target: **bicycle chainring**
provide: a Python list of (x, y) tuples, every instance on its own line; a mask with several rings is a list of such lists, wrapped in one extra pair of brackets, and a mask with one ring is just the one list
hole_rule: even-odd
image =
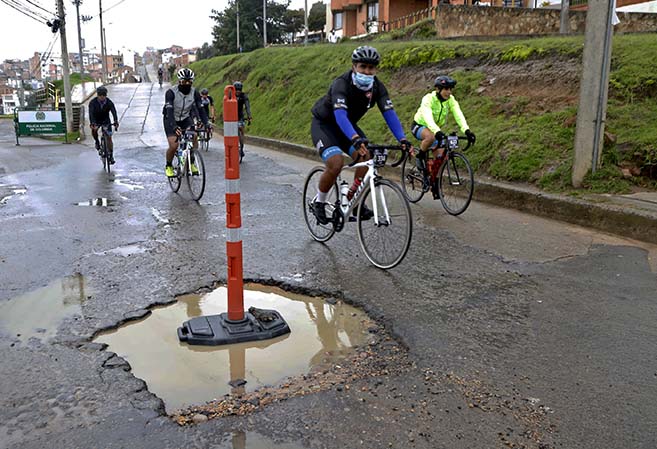
[(343, 229), (344, 225), (344, 216), (338, 205), (337, 204), (333, 211), (332, 217), (333, 225), (335, 232), (339, 232)]

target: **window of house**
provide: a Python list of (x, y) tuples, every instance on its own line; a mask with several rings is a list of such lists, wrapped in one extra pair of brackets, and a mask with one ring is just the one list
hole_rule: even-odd
[(343, 28), (343, 14), (344, 13), (340, 12), (338, 13), (334, 13), (333, 28), (337, 30)]
[(373, 3), (368, 3), (367, 6), (367, 20), (370, 21), (374, 21), (378, 20), (379, 16), (379, 5), (378, 1)]

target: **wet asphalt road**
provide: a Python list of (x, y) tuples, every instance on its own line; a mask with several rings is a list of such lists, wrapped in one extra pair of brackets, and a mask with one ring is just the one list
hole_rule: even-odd
[[(98, 332), (145, 313), (148, 307), (173, 301), (175, 296), (225, 279), (223, 148), (217, 139), (204, 159), (212, 177), (200, 205), (188, 200), (184, 185), (179, 196), (171, 193), (163, 174), (164, 148), (161, 115), (164, 90), (146, 83), (109, 87), (121, 117), (121, 127), (115, 138), (116, 172), (108, 178), (89, 143), (65, 145), (28, 138), (15, 148), (10, 121), (0, 121), (0, 199), (0, 274), (0, 303), (79, 272), (88, 287), (79, 313), (59, 322), (55, 339), (0, 334), (0, 448), (231, 448), (231, 432), (242, 431), (256, 443), (245, 447), (380, 448), (491, 448), (496, 447), (657, 448), (657, 278), (654, 272), (656, 248), (508, 210), (476, 204), (461, 218), (448, 217), (437, 204), (426, 199), (412, 209), (416, 222), (411, 248), (404, 262), (386, 273), (369, 265), (361, 253), (353, 225), (324, 245), (313, 242), (306, 232), (299, 204), (305, 172), (317, 162), (249, 146), (241, 175), (245, 277), (333, 293), (362, 308), (386, 326), (407, 349), (417, 368), (406, 375), (360, 381), (349, 391), (333, 390), (277, 403), (249, 416), (217, 419), (198, 426), (181, 428), (163, 414), (162, 402), (148, 391), (145, 383), (131, 375), (125, 363), (89, 340)], [(110, 200), (110, 207), (81, 207), (74, 204), (101, 197)], [(146, 250), (126, 257), (109, 250), (134, 244)]]

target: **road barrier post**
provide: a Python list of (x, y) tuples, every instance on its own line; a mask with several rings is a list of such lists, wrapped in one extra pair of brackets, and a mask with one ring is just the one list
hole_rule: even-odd
[(240, 166), (239, 162), (238, 103), (234, 86), (225, 86), (223, 106), (226, 191), (225, 195), (226, 207), (226, 247), (228, 312), (217, 315), (196, 317), (185, 322), (177, 331), (179, 340), (194, 345), (217, 345), (232, 344), (250, 341), (271, 339), (289, 333), (290, 328), (280, 314), (274, 310), (257, 309), (252, 307), (245, 314), (244, 307), (244, 297), (241, 228), (241, 204), (239, 178)]
[(239, 184), (239, 147), (238, 124), (238, 105), (235, 88), (231, 85), (224, 89), (223, 111), (224, 123), (225, 170), (226, 188), (225, 198), (226, 206), (227, 271), (228, 307), (228, 319), (232, 321), (240, 321), (244, 319), (243, 293), (243, 274), (241, 228), (241, 202)]

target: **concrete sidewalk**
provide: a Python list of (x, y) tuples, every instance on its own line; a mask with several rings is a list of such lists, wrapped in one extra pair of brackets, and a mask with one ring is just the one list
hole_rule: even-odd
[[(567, 222), (650, 243), (657, 243), (657, 192), (644, 192), (626, 195), (598, 194), (585, 193), (577, 197), (568, 195), (544, 192), (530, 185), (502, 182), (485, 177), (477, 177), (474, 193), (474, 200), (502, 207), (511, 208), (536, 215)], [(288, 152), (320, 161), (316, 151), (312, 148), (278, 140), (248, 135), (248, 142), (280, 151)]]

